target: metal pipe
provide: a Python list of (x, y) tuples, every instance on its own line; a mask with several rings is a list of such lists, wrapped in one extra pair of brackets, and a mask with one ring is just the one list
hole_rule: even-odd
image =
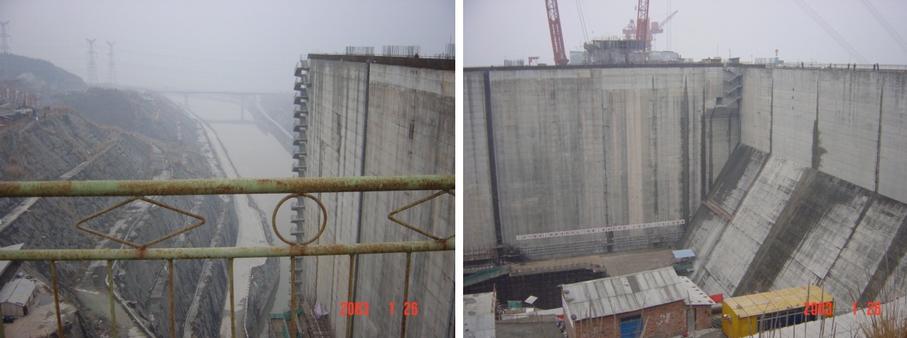
[(405, 273), (404, 288), (402, 312), (403, 314), (401, 322), (401, 338), (405, 338), (406, 334), (407, 320), (407, 306), (409, 290), (409, 283), (411, 271), (411, 253), (407, 251), (406, 256), (406, 266)]
[(235, 309), (235, 302), (234, 279), (234, 258), (228, 258), (228, 285), (229, 289), (230, 313), (231, 337), (235, 338), (237, 337), (236, 332)]
[(290, 259), (290, 288), (291, 292), (290, 307), (290, 324), (291, 328), (288, 328), (288, 330), (292, 329), (292, 336), (294, 337), (298, 336), (298, 326), (297, 322), (298, 318), (297, 314), (298, 312), (298, 303), (296, 285), (296, 262), (295, 257), (291, 256)]
[(453, 190), (455, 185), (454, 176), (432, 175), (420, 176), (393, 176), (313, 177), (296, 177), (272, 179), (267, 178), (255, 179), (242, 178), (236, 179), (192, 179), (170, 180), (96, 180), (74, 181), (34, 181), (0, 182), (0, 197), (52, 197), (75, 196), (129, 196), (255, 194), (330, 192), (423, 190)]
[(169, 311), (168, 315), (169, 319), (169, 329), (170, 337), (176, 337), (175, 320), (174, 288), (174, 275), (173, 259), (167, 259), (168, 269), (168, 301)]
[(0, 250), (0, 260), (21, 261), (76, 260), (152, 260), (175, 259), (212, 259), (299, 256), (318, 256), (417, 252), (434, 251), (451, 251), (455, 249), (455, 239), (450, 239), (443, 241), (416, 241), (340, 244), (316, 244), (304, 246), (264, 247), (218, 247), (196, 248), (160, 248), (138, 249), (40, 249), (18, 250)]
[(349, 255), (348, 289), (348, 303), (353, 305), (349, 305), (348, 311), (353, 311), (353, 313), (347, 313), (347, 328), (346, 337), (349, 338), (353, 337), (353, 333), (354, 315), (356, 309), (354, 296), (356, 285), (355, 286), (356, 278), (355, 280), (356, 264), (356, 255)]
[(64, 330), (61, 315), (59, 293), (58, 279), (56, 267), (56, 263), (54, 260), (50, 260), (50, 270), (52, 283), (53, 294), (55, 306), (56, 313), (57, 331), (57, 337), (64, 338)]
[(114, 287), (113, 274), (113, 260), (107, 260), (106, 263), (107, 270), (108, 304), (109, 309), (111, 317), (111, 327), (112, 337), (118, 337), (118, 329), (116, 317), (115, 304), (115, 299), (113, 287)]

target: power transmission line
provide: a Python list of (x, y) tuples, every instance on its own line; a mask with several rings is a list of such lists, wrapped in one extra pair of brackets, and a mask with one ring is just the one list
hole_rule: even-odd
[(96, 39), (85, 39), (88, 44), (88, 54), (87, 77), (88, 83), (97, 83), (97, 72), (95, 60), (95, 55), (94, 44)]
[(862, 0), (863, 4), (879, 23), (906, 53), (907, 51), (907, 43), (900, 35), (894, 27), (889, 24), (889, 23), (881, 14), (872, 4), (869, 0)]
[(116, 73), (114, 57), (114, 48), (115, 42), (105, 41), (109, 48), (108, 53), (108, 83), (112, 85), (116, 83)]
[(589, 42), (589, 38), (588, 34), (587, 27), (581, 2), (583, 0), (576, 0), (576, 4), (583, 35), (584, 37), (584, 43)]
[(823, 29), (831, 37), (854, 58), (861, 63), (868, 63), (866, 59), (852, 46), (810, 6), (803, 0), (795, 0), (795, 1), (807, 15)]

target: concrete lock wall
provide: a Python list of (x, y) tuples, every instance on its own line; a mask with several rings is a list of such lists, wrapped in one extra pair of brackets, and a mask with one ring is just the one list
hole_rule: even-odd
[[(308, 134), (308, 176), (328, 176), (454, 174), (454, 71), (444, 70), (310, 56), (311, 106)], [(360, 255), (354, 270), (356, 282), (353, 298), (348, 293), (350, 258), (346, 256), (306, 258), (303, 265), (305, 271), (304, 298), (310, 309), (317, 301), (330, 311), (332, 329), (337, 336), (346, 336), (347, 318), (338, 316), (340, 303), (351, 299), (369, 303), (370, 314), (353, 318), (354, 337), (400, 335), (406, 254)], [(329, 210), (329, 225), (318, 243), (344, 243), (419, 240), (429, 239), (387, 220), (388, 212), (433, 193), (426, 191), (394, 192), (319, 194)], [(418, 303), (419, 314), (407, 319), (407, 337), (449, 336), (453, 334), (454, 289), (453, 252), (412, 254), (409, 300)], [(454, 235), (453, 196), (446, 195), (402, 213), (399, 217), (437, 236), (446, 237)], [(320, 213), (313, 203), (307, 203), (305, 211), (307, 238), (316, 232)], [(389, 302), (395, 302), (395, 313), (389, 313)]]
[(467, 255), (491, 252), (499, 245), (515, 247), (530, 258), (544, 258), (674, 244), (683, 230), (681, 226), (529, 240), (516, 240), (518, 235), (606, 226), (676, 220), (692, 215), (708, 185), (738, 142), (736, 110), (717, 112), (715, 99), (724, 95), (724, 71), (721, 67), (535, 68), (467, 69), (465, 73), (464, 108), (465, 200), (465, 251)]
[[(693, 278), (706, 292), (733, 295), (818, 283), (835, 296), (837, 302), (848, 305), (855, 301), (889, 300), (904, 294), (907, 271), (907, 209), (905, 189), (906, 158), (907, 72), (893, 72), (801, 69), (765, 69), (749, 68), (745, 70), (741, 115), (741, 142), (716, 181), (712, 191), (697, 212), (683, 243), (699, 253)], [(837, 310), (846, 311), (850, 308), (844, 305)]]

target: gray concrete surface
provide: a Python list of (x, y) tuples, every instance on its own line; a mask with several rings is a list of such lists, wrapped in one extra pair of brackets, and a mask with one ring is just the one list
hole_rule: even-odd
[[(661, 67), (657, 68), (476, 69), (464, 71), (464, 125), (465, 183), (465, 250), (467, 254), (492, 251), (499, 244), (517, 247), (533, 259), (543, 259), (564, 254), (551, 252), (550, 247), (574, 247), (578, 255), (664, 245), (678, 240), (682, 227), (620, 231), (587, 236), (517, 240), (516, 235), (673, 220), (688, 218), (699, 204), (704, 188), (717, 173), (737, 141), (736, 122), (717, 117), (708, 124), (703, 121), (705, 114), (711, 113), (723, 91), (724, 72), (721, 67)], [(577, 245), (578, 242), (603, 242), (613, 235), (613, 244), (608, 248)]]
[[(343, 61), (312, 57), (311, 62), (310, 114), (307, 135), (307, 176), (346, 176), (454, 174), (454, 71), (355, 61)], [(348, 295), (350, 257), (304, 258), (303, 294), (309, 310), (317, 302), (330, 312), (333, 332), (338, 336), (346, 336), (348, 320), (338, 316), (340, 303), (351, 299), (370, 303), (370, 315), (353, 318), (353, 335), (359, 337), (400, 336), (406, 255), (402, 254), (360, 256), (354, 272), (356, 280), (354, 295)], [(329, 210), (329, 224), (318, 244), (419, 240), (427, 238), (387, 220), (387, 214), (397, 208), (431, 194), (431, 192), (377, 192), (367, 193), (318, 194)], [(412, 270), (408, 300), (418, 302), (419, 314), (407, 319), (407, 337), (452, 337), (454, 330), (454, 252), (439, 253), (418, 253), (412, 255)], [(437, 236), (446, 237), (454, 235), (453, 196), (441, 196), (433, 201), (404, 212), (399, 217)], [(309, 201), (305, 209), (305, 237), (309, 239), (317, 230), (320, 211)], [(397, 304), (395, 314), (389, 311), (389, 302)]]

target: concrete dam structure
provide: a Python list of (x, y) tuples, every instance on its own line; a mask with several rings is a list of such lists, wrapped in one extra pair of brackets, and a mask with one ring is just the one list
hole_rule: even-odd
[[(734, 69), (711, 66), (612, 68), (596, 67), (547, 67), (472, 69), (465, 70), (464, 147), (466, 210), (464, 223), (466, 261), (489, 259), (505, 248), (513, 248), (531, 260), (619, 251), (638, 248), (674, 245), (681, 237), (687, 217), (696, 209), (739, 139), (739, 121), (736, 113), (735, 84), (740, 80)], [(621, 226), (623, 230), (613, 232), (612, 226)]]
[(800, 68), (767, 68), (763, 66), (683, 64), (627, 67), (584, 66), (576, 67), (473, 68), (465, 71), (464, 143), (465, 165), (465, 239), (466, 264), (503, 264), (502, 256), (535, 260), (657, 247), (693, 248), (698, 257), (692, 279), (706, 292), (733, 295), (819, 283), (843, 305), (837, 310), (846, 312), (853, 301), (891, 300), (907, 290), (907, 123), (907, 75), (904, 71)]
[(706, 291), (736, 295), (811, 283), (823, 285), (841, 303), (891, 300), (902, 295), (907, 288), (907, 204), (907, 147), (907, 73), (896, 71), (789, 69), (751, 69), (744, 70), (741, 115), (741, 141), (704, 204), (695, 215), (684, 243), (700, 254), (694, 278)]
[[(455, 159), (454, 126), (454, 60), (356, 55), (311, 55), (297, 68), (296, 133), (295, 171), (301, 176), (376, 176), (453, 174)], [(297, 273), (304, 312), (320, 306), (329, 314), (331, 330), (335, 336), (346, 336), (350, 330), (355, 337), (400, 336), (405, 299), (416, 304), (419, 312), (406, 318), (406, 337), (454, 336), (454, 252), (412, 253), (411, 264), (407, 264), (408, 254), (361, 255), (357, 257), (331, 256), (298, 258)], [(326, 204), (329, 213), (326, 230), (316, 242), (321, 244), (427, 240), (425, 236), (388, 220), (388, 213), (432, 194), (425, 191), (314, 194)], [(400, 213), (397, 217), (428, 233), (443, 238), (455, 235), (453, 195), (445, 194)], [(295, 220), (301, 227), (295, 232), (298, 239), (314, 238), (322, 212), (312, 201), (300, 198), (295, 208), (298, 213)], [(340, 304), (347, 301), (366, 302), (370, 309), (367, 316), (340, 317)], [(408, 283), (408, 295), (403, 294)]]

